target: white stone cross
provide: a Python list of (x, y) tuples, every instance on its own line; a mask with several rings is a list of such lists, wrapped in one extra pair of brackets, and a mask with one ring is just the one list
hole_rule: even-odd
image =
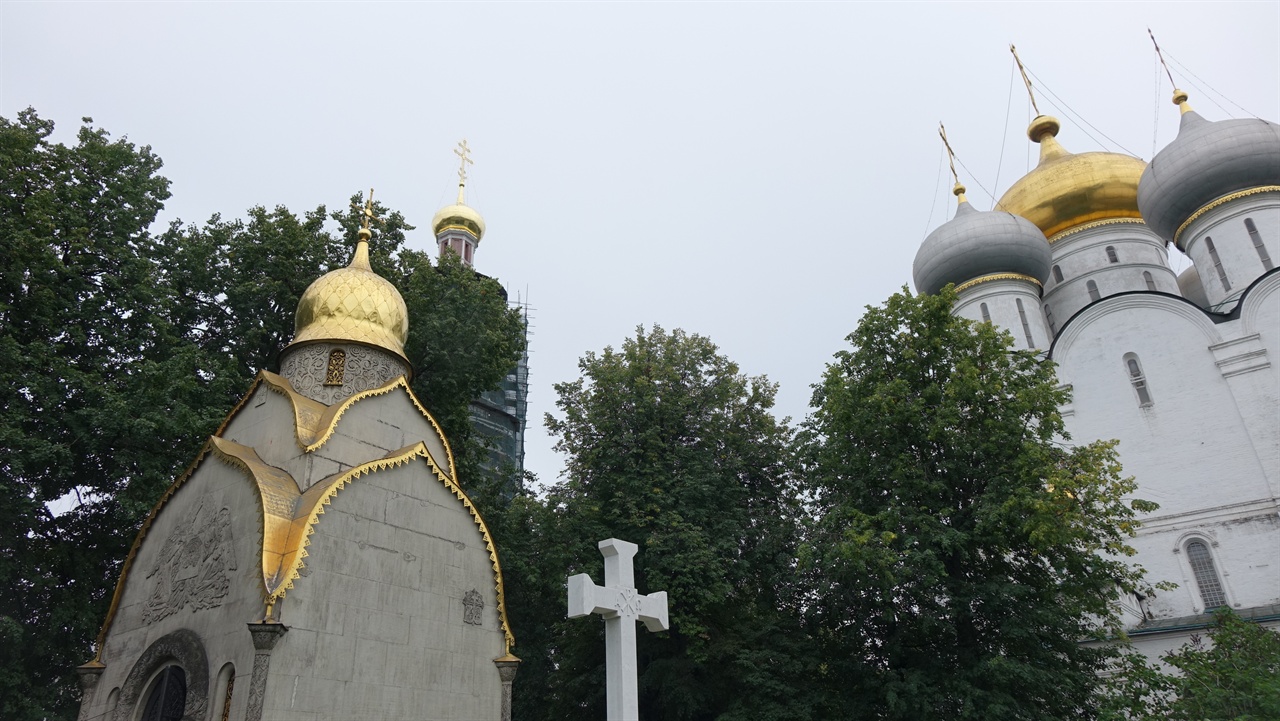
[(597, 545), (605, 559), (605, 586), (596, 586), (588, 574), (579, 574), (568, 578), (568, 618), (579, 618), (595, 613), (605, 617), (606, 636), (607, 721), (638, 721), (637, 659), (636, 654), (636, 620), (642, 621), (650, 632), (668, 630), (667, 592), (658, 592), (646, 595), (639, 594), (634, 585), (633, 560), (638, 548), (635, 544), (610, 537)]

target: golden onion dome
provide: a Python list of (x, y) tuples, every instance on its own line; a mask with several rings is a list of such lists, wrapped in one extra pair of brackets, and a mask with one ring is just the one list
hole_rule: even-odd
[(1031, 140), (1041, 145), (1040, 158), (1037, 167), (1015, 183), (998, 202), (996, 209), (1016, 214), (1031, 221), (1051, 240), (1056, 233), (1090, 222), (1112, 219), (1142, 219), (1137, 202), (1138, 183), (1147, 164), (1139, 158), (1116, 153), (1104, 152), (1070, 153), (1055, 139), (1061, 125), (1055, 117), (1041, 115), (1034, 119), (1027, 131)]
[(354, 342), (385, 349), (408, 361), (404, 351), (408, 328), (407, 308), (401, 295), (391, 283), (374, 272), (369, 264), (368, 247), (369, 230), (362, 228), (355, 252), (349, 265), (325, 274), (312, 283), (303, 294), (299, 302), (295, 318), (295, 336), (290, 346), (314, 342)]
[(460, 202), (446, 207), (437, 212), (432, 221), (433, 232), (437, 235), (448, 229), (453, 228), (464, 230), (474, 236), (478, 243), (484, 233), (485, 225), (483, 220), (478, 211)]

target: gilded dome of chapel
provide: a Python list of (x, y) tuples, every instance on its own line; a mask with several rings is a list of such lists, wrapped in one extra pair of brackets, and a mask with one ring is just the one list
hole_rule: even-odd
[(432, 220), (433, 233), (437, 236), (447, 228), (460, 228), (472, 234), (478, 243), (484, 233), (485, 227), (483, 219), (478, 212), (461, 202), (445, 207), (436, 213)]
[(1030, 139), (1041, 146), (1039, 163), (1031, 172), (1013, 184), (996, 205), (996, 209), (1015, 214), (1032, 221), (1050, 240), (1056, 233), (1090, 222), (1113, 219), (1141, 219), (1137, 201), (1138, 183), (1147, 164), (1139, 158), (1116, 153), (1104, 152), (1070, 153), (1055, 139), (1061, 125), (1055, 117), (1041, 115), (1033, 120), (1027, 131)]
[(362, 230), (357, 248), (349, 265), (325, 274), (312, 283), (303, 294), (299, 302), (295, 319), (295, 336), (290, 346), (319, 341), (354, 342), (385, 349), (406, 360), (404, 349), (408, 328), (407, 308), (399, 292), (390, 282), (373, 272), (368, 259), (368, 230)]

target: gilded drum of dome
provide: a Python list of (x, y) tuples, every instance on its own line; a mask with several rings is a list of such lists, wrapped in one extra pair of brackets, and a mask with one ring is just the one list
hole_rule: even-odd
[(1065, 153), (1046, 160), (1012, 186), (999, 201), (997, 208), (1024, 217), (1039, 227), (1046, 237), (1086, 222), (1117, 218), (1141, 218), (1137, 203), (1138, 182), (1147, 164), (1142, 160), (1121, 154), (1093, 152), (1074, 155)]
[(370, 271), (355, 267), (346, 267), (327, 273), (312, 284), (300, 299), (295, 320), (295, 336), (292, 344), (324, 340), (355, 341), (383, 348), (403, 357), (408, 328), (407, 309), (402, 297), (391, 283)]

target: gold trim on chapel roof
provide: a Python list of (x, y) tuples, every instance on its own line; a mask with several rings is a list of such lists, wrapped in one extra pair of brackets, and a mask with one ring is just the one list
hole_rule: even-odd
[[(477, 508), (453, 477), (454, 464), (451, 448), (436, 420), (421, 404), (402, 376), (379, 388), (359, 393), (334, 406), (325, 406), (297, 393), (284, 377), (263, 371), (218, 429), (218, 434), (209, 438), (189, 466), (164, 493), (145, 520), (125, 560), (105, 619), (98, 636), (92, 663), (100, 662), (106, 637), (118, 611), (127, 579), (139, 551), (159, 512), (194, 473), (210, 453), (252, 480), (262, 511), (263, 535), (261, 561), (263, 602), (269, 607), (284, 597), (298, 579), (308, 553), (306, 549), (325, 506), (352, 481), (364, 475), (405, 465), (418, 457), (426, 461), (434, 477), (464, 505), (479, 530), (494, 573), (498, 617), (508, 655), (515, 642), (505, 607), (505, 587), (497, 550), (487, 526)], [(442, 441), (449, 469), (442, 468), (425, 443), (421, 441), (318, 482), (303, 493), (290, 473), (264, 462), (253, 448), (219, 437), (262, 383), (290, 399), (295, 410), (296, 436), (304, 451), (314, 451), (330, 438), (342, 414), (357, 401), (403, 389), (416, 409), (425, 417)], [(316, 416), (316, 406), (326, 410)]]
[(387, 394), (400, 387), (413, 405), (429, 423), (444, 446), (447, 464), (445, 471), (451, 478), (454, 474), (455, 464), (450, 444), (437, 421), (416, 396), (403, 375), (380, 387), (357, 393), (336, 404), (328, 406), (303, 395), (296, 390), (286, 378), (266, 370), (260, 371), (247, 392), (218, 428), (214, 435), (221, 437), (231, 422), (252, 396), (259, 386), (265, 384), (267, 388), (285, 397), (291, 402), (294, 413), (295, 438), (300, 449), (308, 453), (318, 450), (331, 438), (344, 413), (357, 402), (369, 398)]

